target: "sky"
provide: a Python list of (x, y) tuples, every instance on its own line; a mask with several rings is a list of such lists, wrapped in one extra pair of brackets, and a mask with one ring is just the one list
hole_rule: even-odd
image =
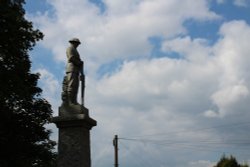
[[(58, 108), (61, 104), (62, 79), (65, 74), (66, 56), (65, 52), (69, 44), (68, 40), (76, 36), (83, 43), (77, 48), (85, 64), (86, 85), (85, 106), (89, 109), (91, 117), (97, 120), (97, 126), (91, 130), (91, 149), (92, 167), (108, 167), (113, 166), (113, 149), (112, 140), (117, 133), (119, 140), (119, 166), (142, 167), (212, 167), (219, 160), (222, 155), (233, 155), (241, 163), (250, 163), (250, 110), (250, 65), (250, 0), (84, 0), (26, 0), (25, 10), (27, 19), (33, 22), (34, 26), (44, 33), (44, 39), (38, 43), (30, 53), (32, 64), (32, 72), (37, 72), (41, 74), (39, 85), (43, 90), (43, 96), (51, 103), (54, 117), (58, 115)], [(57, 141), (58, 131), (54, 124), (46, 126), (53, 131), (51, 138)]]

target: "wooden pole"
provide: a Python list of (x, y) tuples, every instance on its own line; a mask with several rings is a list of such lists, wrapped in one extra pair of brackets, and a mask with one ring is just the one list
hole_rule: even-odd
[(118, 167), (119, 163), (118, 165), (118, 135), (115, 135), (114, 140), (113, 138), (114, 152), (114, 167)]

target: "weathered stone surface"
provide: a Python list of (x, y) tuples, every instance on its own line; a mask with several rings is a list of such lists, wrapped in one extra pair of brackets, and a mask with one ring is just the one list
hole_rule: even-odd
[[(67, 108), (63, 107), (59, 107), (59, 113), (60, 111), (64, 114), (59, 115), (58, 117), (54, 117), (52, 120), (57, 126), (59, 128), (59, 132), (58, 155), (58, 167), (91, 167), (91, 163), (90, 144), (90, 129), (94, 126), (96, 126), (97, 122), (93, 119), (89, 117), (88, 113), (88, 109), (84, 107), (82, 107), (80, 112), (81, 114), (74, 113), (73, 115), (71, 111), (66, 111)], [(69, 114), (66, 113), (71, 113)]]
[[(62, 94), (62, 98), (63, 102), (59, 109), (59, 116), (52, 118), (52, 122), (56, 124), (59, 129), (58, 156), (58, 167), (91, 167), (90, 142), (90, 131), (93, 126), (96, 126), (97, 122), (93, 119), (89, 117), (89, 113), (88, 109), (84, 107), (84, 91), (85, 87), (84, 64), (77, 50), (78, 45), (81, 43), (79, 39), (75, 38), (69, 40), (70, 44), (66, 52), (68, 61), (67, 62), (66, 75), (63, 80)], [(82, 82), (81, 87), (81, 106), (77, 101), (77, 96), (79, 84), (79, 78)]]
[(66, 117), (74, 116), (75, 115), (80, 114), (84, 114), (85, 116), (89, 116), (88, 113), (89, 113), (88, 109), (81, 105), (77, 105), (71, 104), (72, 105), (64, 104), (66, 105), (61, 105), (59, 108), (59, 116)]

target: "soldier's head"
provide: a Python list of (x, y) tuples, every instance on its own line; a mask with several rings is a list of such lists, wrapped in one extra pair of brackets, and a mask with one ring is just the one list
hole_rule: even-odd
[(77, 38), (73, 38), (69, 40), (69, 44), (70, 42), (75, 48), (79, 47), (77, 46), (81, 44), (81, 43), (79, 39)]

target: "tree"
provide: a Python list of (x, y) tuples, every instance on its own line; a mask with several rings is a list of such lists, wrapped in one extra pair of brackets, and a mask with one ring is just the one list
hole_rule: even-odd
[(55, 154), (53, 150), (55, 144), (56, 143), (49, 139), (50, 131), (43, 126), (48, 123), (52, 113), (51, 106), (46, 100), (41, 97), (42, 90), (37, 85), (39, 75), (30, 72), (31, 64), (28, 53), (35, 46), (36, 42), (42, 39), (43, 35), (40, 31), (33, 28), (32, 22), (27, 21), (24, 16), (25, 12), (23, 8), (24, 0), (1, 0), (0, 3), (0, 166), (3, 167), (45, 167), (53, 166), (55, 159)]
[(237, 160), (233, 156), (227, 157), (224, 155), (223, 155), (220, 160), (215, 167), (248, 167), (248, 165), (246, 164), (244, 165), (238, 164)]

